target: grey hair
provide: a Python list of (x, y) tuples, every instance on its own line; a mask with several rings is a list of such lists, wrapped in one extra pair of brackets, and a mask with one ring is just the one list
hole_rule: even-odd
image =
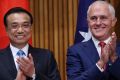
[(103, 1), (100, 0), (96, 1), (89, 6), (87, 12), (87, 17), (88, 19), (88, 15), (92, 6), (96, 4), (107, 4), (110, 12), (113, 18), (115, 17), (115, 10), (113, 6), (109, 3), (107, 1)]

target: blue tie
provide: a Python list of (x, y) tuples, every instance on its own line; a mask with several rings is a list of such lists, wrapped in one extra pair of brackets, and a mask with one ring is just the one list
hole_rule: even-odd
[(17, 53), (18, 56), (20, 57), (24, 57), (25, 55), (25, 53), (21, 50), (20, 49)]

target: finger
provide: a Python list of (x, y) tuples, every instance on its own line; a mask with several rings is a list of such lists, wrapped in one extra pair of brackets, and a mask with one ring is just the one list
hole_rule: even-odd
[(30, 62), (30, 59), (27, 57), (22, 57), (21, 60), (22, 61), (27, 64), (31, 63)]
[(26, 80), (26, 76), (24, 75), (22, 71), (19, 70), (17, 74), (17, 76), (15, 80)]
[(33, 58), (30, 52), (29, 56), (28, 56), (31, 61), (33, 61)]
[(27, 68), (27, 66), (30, 66), (28, 64), (23, 61), (19, 58), (15, 61), (18, 63), (18, 64), (20, 68), (20, 69), (24, 70), (23, 69)]
[(16, 62), (19, 64), (25, 64), (24, 61), (23, 62), (21, 58), (17, 58)]
[(115, 33), (116, 32), (113, 32), (111, 37), (111, 41), (109, 42), (110, 48), (112, 53), (115, 52), (116, 44), (117, 37)]
[(27, 66), (27, 64), (17, 61), (18, 64), (21, 69), (24, 68), (28, 67)]
[(26, 71), (26, 67), (22, 65), (19, 65), (20, 70), (24, 72)]
[(110, 49), (108, 44), (104, 47), (103, 51), (103, 55), (102, 53), (103, 58), (105, 58), (105, 59), (109, 57), (109, 51)]
[(110, 42), (107, 44), (109, 45), (109, 49), (112, 50), (114, 45)]
[(112, 37), (116, 37), (116, 33), (114, 31), (112, 34)]
[(113, 32), (111, 36), (112, 40), (112, 42), (116, 42), (117, 37), (115, 32)]
[(22, 57), (21, 59), (20, 57), (20, 62), (23, 64), (29, 64), (29, 60), (26, 56), (26, 58)]
[(28, 64), (24, 65), (20, 63), (19, 64), (19, 69), (23, 71), (24, 73), (29, 72), (29, 65)]
[(29, 57), (31, 67), (32, 66), (34, 66), (34, 63), (33, 58), (30, 52)]

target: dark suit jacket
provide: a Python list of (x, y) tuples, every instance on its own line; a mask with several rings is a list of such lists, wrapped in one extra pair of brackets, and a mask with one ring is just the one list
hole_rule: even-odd
[[(75, 45), (69, 48), (68, 47), (67, 62), (67, 76), (68, 80), (120, 80), (120, 58), (118, 58), (114, 64), (110, 65), (111, 63), (110, 61), (108, 62), (106, 70), (103, 72), (100, 71), (96, 65), (97, 61), (99, 60), (99, 56), (94, 44), (92, 40), (92, 39), (86, 42), (83, 42)], [(117, 49), (116, 50), (119, 56), (120, 54), (120, 45), (117, 45)]]
[[(29, 51), (27, 52), (31, 53), (32, 56), (34, 61), (36, 73), (36, 79), (34, 80), (60, 80), (60, 77), (56, 62), (53, 56), (50, 52), (51, 51), (45, 50), (47, 49), (34, 48), (30, 46), (29, 49)], [(11, 50), (9, 46), (7, 48), (0, 51), (0, 80), (14, 80), (16, 78), (17, 72), (13, 58)]]

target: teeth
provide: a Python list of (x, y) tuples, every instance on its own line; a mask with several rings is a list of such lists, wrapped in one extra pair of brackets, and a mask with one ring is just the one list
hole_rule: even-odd
[(103, 27), (99, 28), (95, 28), (95, 29), (102, 30), (105, 28)]
[(95, 28), (96, 31), (102, 31), (104, 29), (102, 28)]
[(22, 39), (24, 36), (16, 36), (18, 39)]

